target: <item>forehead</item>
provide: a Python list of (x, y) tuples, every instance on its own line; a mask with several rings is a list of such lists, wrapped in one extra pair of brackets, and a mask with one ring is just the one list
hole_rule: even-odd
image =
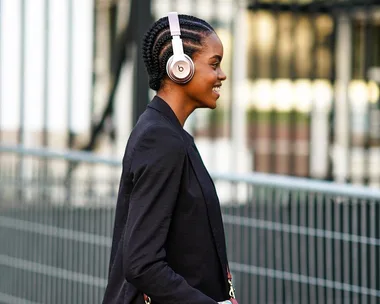
[(200, 55), (211, 57), (217, 55), (221, 57), (223, 56), (223, 45), (220, 39), (217, 35), (216, 33), (212, 33), (206, 37), (203, 41), (203, 47), (201, 52)]

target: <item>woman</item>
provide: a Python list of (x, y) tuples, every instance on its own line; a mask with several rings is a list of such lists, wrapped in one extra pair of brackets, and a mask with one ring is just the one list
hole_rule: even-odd
[(148, 74), (150, 87), (158, 92), (139, 119), (130, 136), (123, 160), (123, 169), (117, 203), (108, 282), (103, 303), (141, 303), (148, 302), (165, 304), (169, 303), (214, 304), (230, 298), (230, 291), (225, 239), (219, 202), (213, 182), (208, 173), (197, 150), (192, 137), (183, 128), (186, 118), (197, 108), (216, 108), (219, 90), (226, 77), (220, 66), (223, 55), (223, 46), (213, 28), (203, 20), (190, 16), (172, 13), (156, 21), (143, 38), (143, 56)]

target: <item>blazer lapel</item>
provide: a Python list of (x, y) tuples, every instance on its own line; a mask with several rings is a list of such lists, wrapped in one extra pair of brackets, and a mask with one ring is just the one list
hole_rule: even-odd
[(192, 136), (185, 131), (184, 130), (174, 113), (168, 104), (158, 96), (155, 96), (152, 101), (148, 105), (148, 107), (158, 111), (164, 115), (170, 121), (173, 126), (179, 133), (187, 145), (191, 164), (201, 187), (205, 202), (206, 202), (207, 210), (214, 241), (216, 247), (226, 284), (227, 286), (227, 269), (228, 265), (226, 251), (225, 237), (219, 201), (216, 192), (213, 182), (205, 167), (193, 140)]
[(215, 190), (213, 182), (205, 167), (197, 149), (194, 143), (188, 146), (188, 150), (190, 158), (191, 163), (197, 178), (201, 187), (206, 204), (210, 223), (217, 251), (220, 261), (222, 267), (222, 271), (225, 278), (225, 282), (227, 282), (227, 261), (225, 239), (224, 230), (221, 213), (219, 201)]

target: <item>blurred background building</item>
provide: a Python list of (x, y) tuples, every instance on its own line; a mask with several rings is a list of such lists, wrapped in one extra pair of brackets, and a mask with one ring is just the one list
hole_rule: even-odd
[(136, 120), (154, 93), (148, 89), (146, 75), (140, 53), (142, 35), (153, 21), (173, 10), (206, 19), (214, 26), (224, 44), (225, 56), (222, 66), (228, 75), (216, 110), (197, 110), (188, 120), (185, 127), (194, 135), (209, 169), (218, 172), (266, 172), (380, 186), (380, 100), (379, 96), (380, 36), (380, 9), (375, 0), (254, 0), (250, 1), (216, 0), (77, 0), (0, 0), (0, 93), (0, 139), (2, 143), (23, 145), (29, 147), (45, 146), (56, 149), (69, 149), (93, 151), (102, 155), (121, 157), (129, 134)]

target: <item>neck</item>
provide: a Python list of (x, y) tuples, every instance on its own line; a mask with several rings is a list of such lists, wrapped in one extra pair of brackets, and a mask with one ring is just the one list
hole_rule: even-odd
[(168, 89), (166, 90), (162, 89), (157, 92), (157, 96), (158, 96), (164, 100), (170, 107), (176, 116), (182, 126), (183, 127), (186, 121), (186, 120), (189, 116), (194, 110), (195, 108), (188, 103), (184, 97), (180, 92), (176, 92)]

